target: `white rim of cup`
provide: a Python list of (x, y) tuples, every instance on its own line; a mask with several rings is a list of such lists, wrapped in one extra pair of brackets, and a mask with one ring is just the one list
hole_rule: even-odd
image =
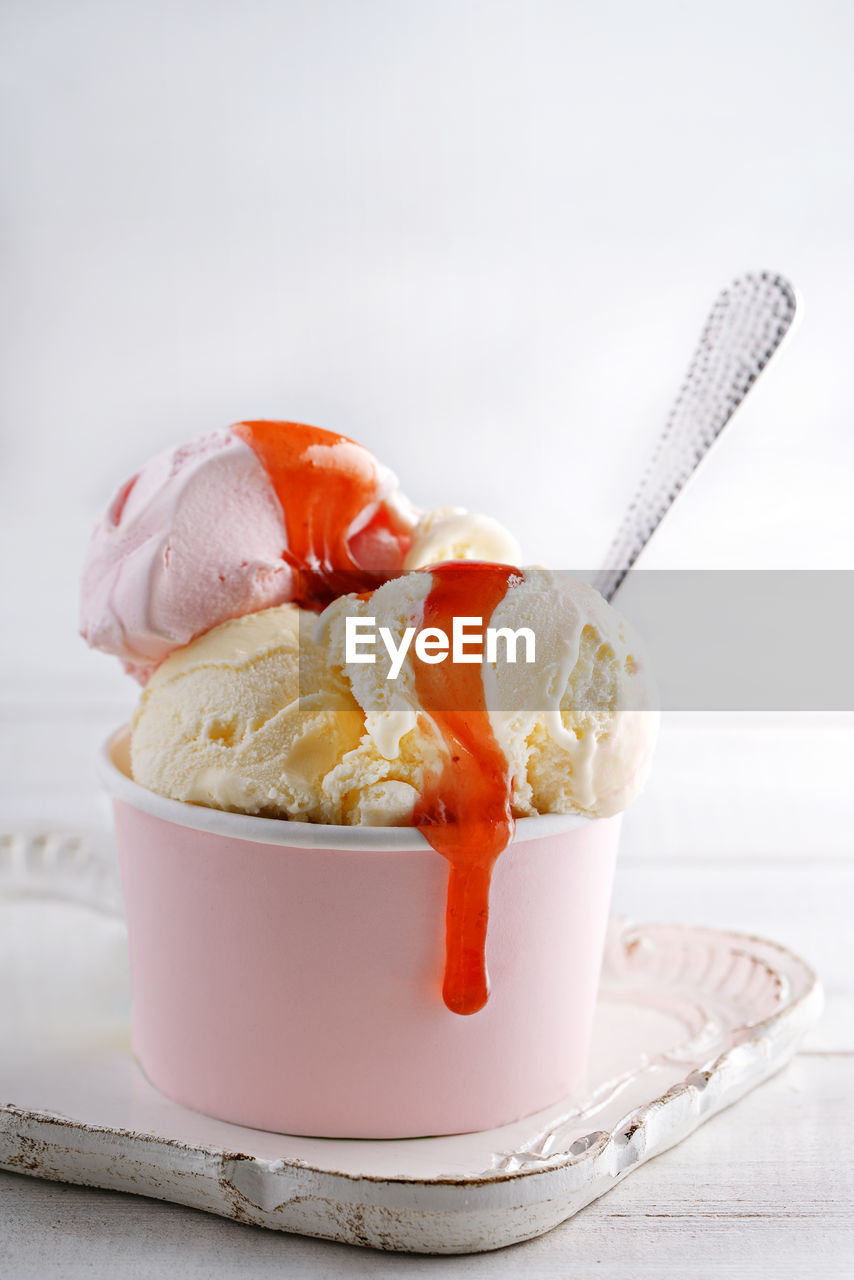
[[(431, 847), (420, 831), (411, 827), (367, 826), (345, 826), (239, 814), (166, 798), (136, 783), (114, 763), (113, 754), (129, 738), (129, 727), (125, 725), (111, 734), (101, 748), (98, 758), (98, 776), (105, 790), (114, 798), (163, 821), (229, 838), (270, 845), (357, 851), (411, 850)], [(577, 829), (593, 820), (585, 816), (551, 814), (517, 819), (513, 842), (521, 843)]]

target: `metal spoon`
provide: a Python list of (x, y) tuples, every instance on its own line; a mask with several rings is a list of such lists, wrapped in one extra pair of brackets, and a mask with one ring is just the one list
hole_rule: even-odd
[(616, 536), (592, 584), (611, 602), (636, 560), (689, 479), (746, 396), (790, 328), (799, 304), (795, 290), (786, 278), (770, 272), (742, 275), (719, 295), (709, 315), (683, 385)]

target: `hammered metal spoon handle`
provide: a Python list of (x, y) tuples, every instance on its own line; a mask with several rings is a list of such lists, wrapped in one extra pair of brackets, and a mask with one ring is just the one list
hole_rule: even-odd
[(781, 275), (764, 272), (741, 276), (720, 294), (710, 313), (682, 387), (617, 534), (592, 584), (611, 602), (632, 566), (687, 482), (760, 375), (792, 324), (799, 303), (793, 286)]

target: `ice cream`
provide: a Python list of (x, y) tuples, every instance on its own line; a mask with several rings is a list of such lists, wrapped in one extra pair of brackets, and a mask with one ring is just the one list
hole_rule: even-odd
[(412, 532), (412, 542), (403, 562), (403, 569), (409, 571), (442, 562), (456, 560), (473, 560), (515, 564), (520, 561), (521, 551), (515, 538), (494, 518), (469, 512), (460, 507), (444, 507), (435, 509), (421, 516)]
[[(392, 658), (379, 645), (376, 664), (352, 664), (345, 661), (344, 619), (370, 616), (400, 639), (407, 625), (422, 616), (436, 581), (447, 580), (447, 568), (392, 579), (366, 598), (342, 596), (318, 618), (290, 603), (221, 624), (164, 661), (143, 690), (132, 722), (132, 773), (141, 784), (170, 798), (234, 811), (316, 822), (377, 825), (409, 825), (429, 774), (441, 765), (445, 746), (433, 716), (453, 710), (476, 711), (476, 694), (455, 709), (447, 666), (424, 709), (423, 668), (411, 646), (394, 682), (388, 679)], [(536, 664), (508, 664), (504, 647), (496, 660), (468, 669), (481, 684), (491, 732), (507, 764), (513, 817), (553, 812), (608, 816), (624, 809), (641, 789), (649, 767), (653, 740), (648, 681), (639, 671), (637, 639), (627, 636), (625, 624), (594, 590), (559, 573), (512, 570), (509, 587), (489, 618), (494, 627), (535, 627), (539, 652)], [(470, 581), (483, 575), (466, 565), (467, 595), (471, 600)]]
[(563, 573), (520, 568), (516, 540), (493, 519), (446, 507), (420, 514), (402, 495), (396, 478), (366, 450), (346, 438), (293, 423), (245, 422), (157, 458), (120, 490), (94, 535), (84, 575), (81, 630), (90, 643), (118, 655), (145, 685), (131, 726), (132, 777), (145, 788), (181, 802), (270, 818), (343, 825), (415, 826), (449, 863), (444, 1000), (455, 1013), (470, 1014), (483, 1007), (488, 995), (485, 955), (490, 881), (495, 862), (511, 839), (516, 818), (551, 813), (607, 817), (621, 811), (641, 789), (649, 768), (657, 722), (639, 641), (597, 592)]
[[(561, 574), (474, 562), (453, 562), (390, 580), (373, 592), (339, 598), (317, 618), (291, 604), (223, 624), (165, 660), (144, 689), (132, 725), (132, 768), (138, 782), (173, 799), (246, 813), (337, 824), (416, 825), (449, 861), (448, 956), (444, 988), (446, 1003), (458, 1012), (471, 1013), (486, 1002), (485, 939), (491, 867), (509, 841), (516, 817), (545, 813), (580, 813), (603, 818), (623, 809), (643, 786), (650, 763), (656, 724), (637, 640), (596, 591)], [(397, 663), (407, 630), (432, 626), (452, 632), (454, 615), (476, 614), (499, 632), (535, 634), (538, 653), (535, 663), (510, 662), (507, 641), (484, 663), (423, 662), (412, 645)], [(347, 661), (346, 622), (355, 618), (386, 630), (391, 640), (370, 662)]]
[(134, 716), (131, 746), (134, 777), (149, 789), (186, 802), (242, 812), (315, 821), (345, 822), (339, 806), (325, 799), (322, 782), (346, 754), (357, 747), (364, 731), (363, 717), (340, 673), (325, 667), (320, 649), (311, 642), (309, 627), (299, 628), (300, 608), (289, 604), (223, 623), (165, 660), (146, 684)]
[(363, 447), (341, 435), (296, 423), (251, 421), (205, 435), (181, 447), (160, 453), (119, 489), (94, 532), (86, 558), (81, 592), (80, 631), (90, 645), (118, 656), (142, 684), (172, 651), (227, 620), (293, 600), (318, 608), (342, 592), (371, 587), (405, 566), (416, 567), (453, 547), (456, 555), (517, 557), (515, 541), (493, 521), (448, 508), (423, 518), (401, 492), (396, 477)]

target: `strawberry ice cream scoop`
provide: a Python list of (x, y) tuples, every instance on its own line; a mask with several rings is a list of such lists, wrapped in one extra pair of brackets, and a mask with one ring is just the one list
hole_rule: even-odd
[(156, 666), (172, 652), (223, 621), (291, 601), (318, 609), (340, 592), (370, 587), (402, 568), (418, 513), (400, 493), (397, 478), (363, 447), (342, 436), (298, 423), (244, 422), (159, 454), (119, 489), (93, 534), (84, 566), (79, 630), (90, 645), (116, 655), (143, 684)]

